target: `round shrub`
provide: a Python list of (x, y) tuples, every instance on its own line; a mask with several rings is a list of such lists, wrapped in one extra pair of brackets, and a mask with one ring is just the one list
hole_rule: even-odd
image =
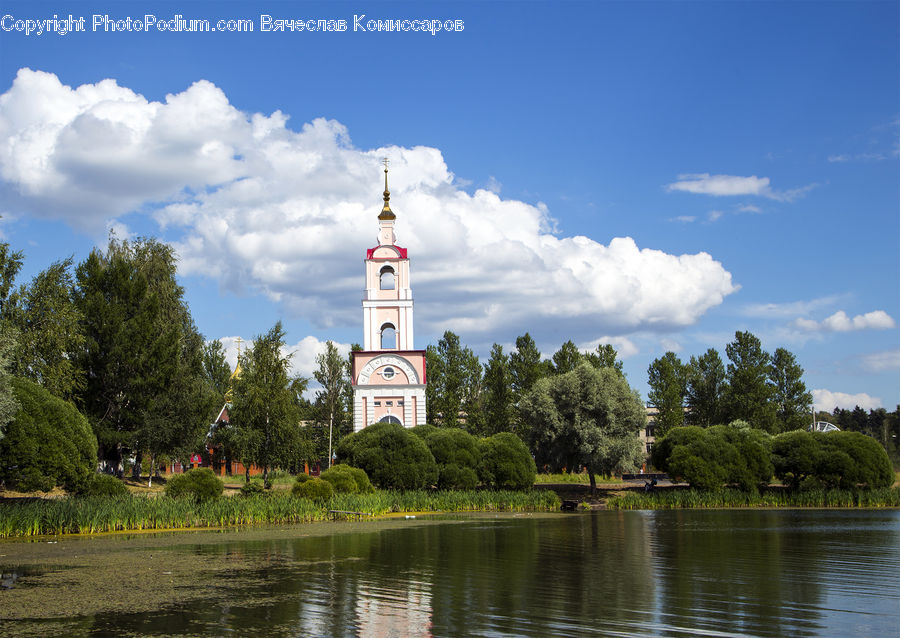
[(894, 478), (893, 469), (886, 451), (877, 441), (858, 432), (816, 432), (794, 431), (775, 436), (772, 453), (776, 476), (791, 488), (829, 487), (847, 489), (860, 487), (873, 488), (890, 487)]
[(331, 483), (320, 478), (309, 478), (311, 479), (303, 482), (295, 483), (292, 489), (292, 493), (294, 496), (307, 499), (319, 504), (323, 504), (329, 500), (334, 495), (334, 489)]
[(727, 484), (736, 484), (745, 491), (754, 491), (761, 485), (767, 484), (772, 477), (773, 469), (770, 453), (771, 437), (763, 431), (747, 427), (744, 422), (736, 421), (728, 425), (719, 425), (704, 429), (694, 426), (672, 428), (654, 447), (651, 454), (654, 466), (666, 472), (675, 479), (687, 482), (694, 488), (706, 490), (716, 490)]
[(477, 469), (480, 459), (480, 453), (478, 441), (475, 437), (461, 429), (453, 428), (435, 428), (425, 438), (425, 442), (435, 459), (438, 469), (438, 487), (442, 489), (473, 489), (477, 483)]
[(313, 477), (305, 473), (301, 473), (296, 476), (296, 478), (295, 482), (298, 483), (303, 483), (313, 479)]
[(129, 495), (130, 492), (122, 481), (116, 477), (108, 474), (102, 474), (96, 473), (91, 475), (82, 488), (78, 493), (79, 496), (107, 496), (116, 497)]
[(423, 488), (436, 484), (438, 476), (437, 467), (432, 454), (423, 440), (399, 424), (377, 423), (343, 438), (338, 446), (338, 454), (341, 459), (351, 466), (363, 469), (374, 485), (380, 488), (406, 490)]
[(166, 495), (174, 498), (187, 497), (194, 499), (198, 503), (217, 498), (223, 494), (224, 484), (210, 468), (194, 468), (180, 475), (175, 476), (168, 480), (164, 488)]
[(12, 421), (6, 425), (5, 435), (0, 442), (0, 479), (10, 487), (25, 491), (48, 491), (58, 485), (76, 493), (81, 490), (94, 472), (97, 464), (97, 441), (87, 420), (72, 404), (53, 395), (28, 379), (14, 378), (12, 382), (13, 392), (20, 407)]
[(337, 494), (356, 493), (360, 490), (350, 467), (346, 465), (341, 464), (335, 465), (321, 473), (321, 479), (330, 483)]
[(427, 424), (421, 424), (408, 429), (409, 431), (418, 436), (424, 440), (431, 434), (441, 429), (433, 425)]
[(494, 488), (523, 489), (528, 489), (533, 486), (536, 475), (536, 465), (526, 446), (517, 435), (507, 432), (503, 432), (484, 439), (480, 443), (480, 462), (478, 468), (478, 475), (482, 482)]
[(241, 496), (249, 496), (265, 493), (265, 487), (262, 481), (256, 480), (255, 479), (243, 484), (240, 489)]

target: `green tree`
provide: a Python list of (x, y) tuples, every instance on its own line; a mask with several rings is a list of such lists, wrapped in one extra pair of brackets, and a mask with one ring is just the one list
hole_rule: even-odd
[(83, 387), (83, 373), (74, 363), (74, 358), (83, 345), (84, 337), (81, 331), (81, 314), (74, 302), (74, 283), (71, 270), (73, 260), (69, 258), (54, 264), (34, 277), (29, 286), (23, 285), (11, 298), (5, 309), (4, 318), (17, 329), (19, 337), (15, 357), (14, 374), (32, 379), (50, 392), (67, 400), (73, 400)]
[(459, 336), (447, 330), (436, 346), (429, 345), (426, 352), (426, 360), (428, 375), (428, 383), (426, 387), (427, 422), (447, 427), (460, 427), (460, 415), (464, 416), (466, 429), (477, 432), (481, 416), (480, 402), (481, 388), (481, 365), (474, 353), (467, 347), (461, 346)]
[(664, 436), (669, 429), (683, 425), (684, 421), (684, 399), (686, 392), (686, 371), (684, 365), (674, 352), (668, 351), (661, 357), (654, 360), (648, 368), (650, 391), (648, 395), (649, 402), (659, 410), (656, 419), (656, 437)]
[(76, 269), (76, 303), (81, 314), (85, 343), (76, 361), (86, 377), (81, 405), (97, 436), (103, 459), (112, 466), (121, 468), (123, 451), (131, 451), (136, 457), (134, 472), (139, 474), (142, 453), (148, 446), (147, 434), (156, 436), (158, 427), (182, 427), (185, 421), (198, 428), (210, 419), (208, 414), (197, 424), (194, 407), (182, 401), (168, 403), (189, 408), (187, 413), (168, 412), (169, 419), (161, 421), (153, 413), (166, 403), (174, 385), (184, 382), (183, 369), (193, 367), (182, 359), (188, 353), (195, 354), (196, 335), (181, 288), (176, 281), (176, 260), (172, 248), (150, 237), (121, 242), (112, 237), (105, 253), (96, 249)]
[(347, 395), (347, 388), (350, 384), (349, 373), (346, 360), (342, 358), (334, 343), (329, 340), (326, 344), (326, 351), (316, 357), (317, 368), (313, 377), (321, 384), (322, 388), (316, 395), (316, 405), (322, 418), (323, 424), (327, 424), (328, 440), (328, 467), (331, 467), (334, 438), (335, 434), (340, 434), (340, 426), (344, 423), (347, 411), (345, 402)]
[(204, 339), (197, 330), (189, 314), (182, 312), (182, 323), (177, 354), (168, 390), (152, 398), (148, 406), (138, 435), (144, 449), (150, 456), (149, 486), (158, 467), (156, 461), (161, 455), (171, 454), (184, 459), (197, 449), (205, 449), (212, 417), (221, 406), (221, 397), (208, 381), (204, 367)]
[[(279, 320), (266, 334), (258, 336), (241, 360), (242, 375), (235, 381), (231, 423), (235, 427), (245, 464), (251, 462), (262, 468), (264, 484), (269, 485), (269, 469), (279, 466), (287, 467), (305, 452), (301, 448), (302, 440), (299, 430), (299, 412), (291, 384), (289, 366), (291, 355), (283, 355), (285, 333)], [(249, 483), (249, 467), (245, 480)]]
[(771, 357), (762, 349), (760, 340), (751, 333), (736, 331), (735, 340), (726, 346), (726, 353), (730, 362), (727, 367), (728, 390), (726, 396), (726, 420), (745, 420), (753, 426), (773, 433), (777, 429), (776, 412), (772, 387), (768, 382)]
[(423, 439), (436, 460), (438, 471), (437, 486), (442, 489), (474, 489), (478, 481), (477, 472), (480, 458), (479, 441), (472, 435), (465, 431), (457, 428), (437, 428)]
[(530, 447), (539, 466), (548, 465), (554, 469), (587, 467), (591, 480), (592, 489), (596, 489), (594, 473), (610, 474), (617, 469), (628, 470), (637, 467), (643, 458), (638, 433), (645, 423), (644, 407), (637, 393), (629, 387), (628, 382), (612, 368), (596, 369), (584, 362), (569, 373), (539, 380), (520, 404), (521, 416), (524, 422), (530, 425)]
[(13, 390), (20, 408), (8, 425), (6, 435), (0, 442), (0, 480), (8, 485), (27, 491), (37, 490), (46, 491), (60, 485), (73, 492), (83, 487), (95, 470), (97, 459), (97, 442), (88, 422), (72, 403), (63, 400), (28, 379), (16, 378), (12, 382)]
[(485, 434), (489, 435), (504, 431), (511, 431), (514, 426), (513, 420), (514, 414), (514, 402), (510, 364), (510, 358), (504, 353), (501, 345), (495, 343), (492, 348), (490, 358), (485, 367), (483, 383)]
[(574, 370), (584, 359), (582, 354), (572, 340), (568, 340), (552, 355), (552, 370), (553, 374), (558, 375), (565, 374)]
[(783, 348), (777, 348), (772, 356), (769, 371), (769, 380), (773, 390), (773, 398), (777, 410), (776, 414), (778, 431), (805, 429), (809, 424), (812, 405), (812, 396), (802, 379), (803, 369), (797, 362), (794, 354)]
[(516, 403), (531, 389), (537, 380), (547, 375), (547, 370), (541, 359), (540, 353), (532, 337), (527, 332), (516, 339), (516, 349), (510, 355), (510, 373), (512, 390)]
[(0, 243), (0, 317), (5, 317), (8, 311), (8, 305), (11, 294), (14, 296), (14, 282), (23, 264), (25, 254), (21, 251), (12, 251), (8, 243)]
[(595, 352), (586, 353), (584, 356), (588, 362), (596, 368), (610, 367), (620, 374), (624, 376), (623, 367), (623, 362), (618, 359), (618, 354), (615, 348), (610, 344), (599, 344)]
[(230, 387), (232, 371), (226, 359), (224, 347), (220, 340), (214, 340), (204, 343), (202, 357), (204, 378), (215, 395), (224, 401)]
[(725, 368), (718, 351), (710, 347), (706, 353), (698, 357), (692, 356), (686, 372), (687, 381), (685, 398), (688, 409), (688, 421), (692, 424), (706, 427), (723, 422), (723, 400), (727, 386)]
[(12, 358), (15, 347), (15, 331), (6, 322), (0, 321), (0, 442), (4, 437), (7, 425), (11, 422), (19, 408), (13, 388), (13, 377), (10, 371), (12, 364)]

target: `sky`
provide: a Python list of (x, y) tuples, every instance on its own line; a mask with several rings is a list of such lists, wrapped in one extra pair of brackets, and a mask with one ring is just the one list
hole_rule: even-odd
[[(236, 336), (249, 341), (282, 320), (297, 374), (310, 376), (325, 341), (361, 343), (365, 249), (375, 246), (386, 156), (397, 236), (411, 258), (416, 347), (425, 348), (451, 329), (486, 362), (493, 342), (512, 350), (516, 337), (529, 331), (547, 358), (568, 338), (585, 350), (607, 342), (617, 348), (629, 381), (646, 400), (648, 364), (671, 349), (685, 362), (713, 347), (723, 356), (736, 331), (751, 331), (769, 352), (785, 347), (797, 356), (817, 409), (896, 407), (900, 399), (900, 2), (892, 2), (294, 2), (176, 2), (0, 2), (0, 239), (27, 255), (19, 283), (67, 255), (80, 262), (114, 232), (119, 238), (156, 237), (174, 246), (185, 297), (201, 333), (226, 344), (233, 362)], [(217, 31), (189, 32), (190, 20), (207, 20)], [(318, 20), (347, 23), (344, 31), (320, 31)], [(275, 30), (280, 20), (302, 20), (303, 30)], [(377, 21), (397, 20), (402, 29), (377, 31)], [(425, 19), (441, 30), (422, 31)]]

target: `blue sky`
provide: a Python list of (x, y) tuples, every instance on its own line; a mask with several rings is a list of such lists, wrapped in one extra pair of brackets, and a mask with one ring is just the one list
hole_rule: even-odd
[[(619, 348), (630, 382), (646, 397), (647, 365), (670, 348), (684, 360), (728, 343), (736, 330), (751, 330), (769, 351), (782, 346), (796, 353), (820, 408), (895, 406), (900, 400), (900, 179), (900, 3), (643, 2), (183, 3), (2, 3), (7, 29), (0, 31), (0, 231), (4, 240), (27, 252), (24, 280), (63, 255), (82, 259), (114, 229), (121, 235), (155, 235), (179, 250), (182, 280), (196, 323), (208, 338), (252, 338), (283, 318), (299, 372), (309, 375), (315, 354), (327, 338), (345, 344), (362, 340), (363, 251), (374, 243), (382, 186), (378, 157), (391, 157), (392, 206), (398, 215), (398, 242), (411, 248), (417, 347), (424, 347), (450, 328), (481, 355), (529, 330), (547, 357), (569, 337), (585, 349), (607, 341)], [(93, 14), (118, 19), (250, 19), (253, 33), (92, 32)], [(369, 19), (463, 20), (462, 32), (353, 32), (353, 16)], [(347, 20), (347, 32), (260, 33), (261, 17)], [(87, 33), (29, 35), (15, 29), (16, 22), (54, 17), (85, 17)]]

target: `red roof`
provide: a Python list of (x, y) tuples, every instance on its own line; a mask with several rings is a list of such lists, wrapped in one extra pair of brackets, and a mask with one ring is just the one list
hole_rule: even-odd
[[(403, 259), (407, 259), (407, 249), (396, 245), (389, 246), (395, 249), (399, 252), (399, 258)], [(366, 250), (367, 254), (366, 259), (373, 259), (374, 251), (381, 246), (377, 246)], [(390, 259), (389, 257), (385, 259)]]

